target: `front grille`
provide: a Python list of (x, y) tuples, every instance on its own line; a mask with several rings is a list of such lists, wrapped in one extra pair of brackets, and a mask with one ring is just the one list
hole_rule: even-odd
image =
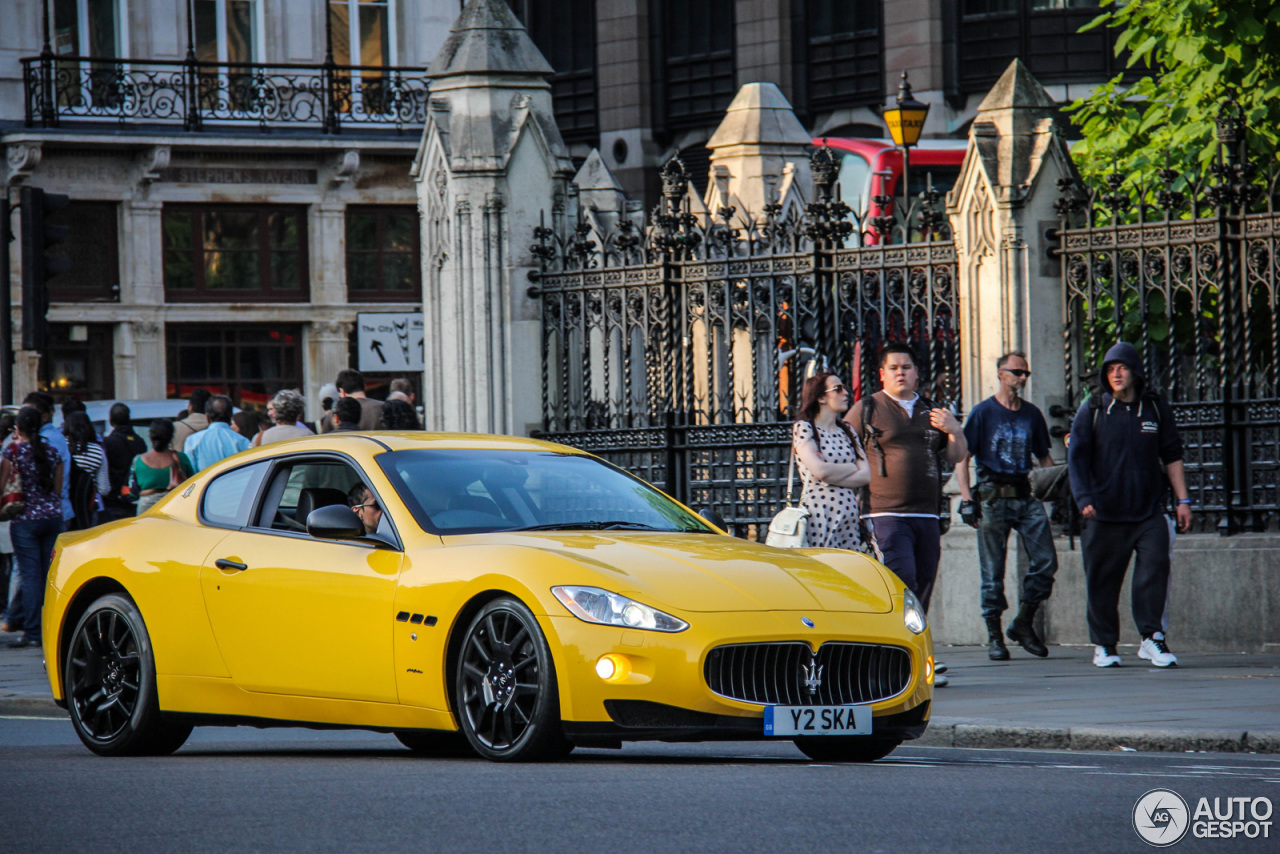
[[(911, 677), (911, 657), (906, 649), (885, 645), (833, 642), (823, 644), (815, 656), (808, 644), (801, 641), (721, 646), (711, 650), (706, 659), (705, 678), (711, 690), (720, 695), (745, 702), (772, 705), (835, 705), (872, 703), (897, 695), (907, 687)], [(821, 683), (812, 692), (805, 683), (812, 676), (815, 663), (821, 670)]]

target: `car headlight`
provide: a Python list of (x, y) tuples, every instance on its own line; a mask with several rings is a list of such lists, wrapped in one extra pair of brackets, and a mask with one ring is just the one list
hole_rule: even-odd
[(668, 632), (680, 632), (690, 627), (687, 622), (626, 597), (599, 588), (572, 586), (557, 586), (551, 590), (572, 614), (585, 622), (629, 628)]
[(927, 625), (925, 612), (918, 599), (908, 588), (904, 593), (904, 625), (915, 634), (920, 634), (926, 629)]

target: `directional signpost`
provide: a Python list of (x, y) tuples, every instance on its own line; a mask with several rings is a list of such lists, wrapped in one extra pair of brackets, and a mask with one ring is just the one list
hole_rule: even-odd
[(423, 313), (359, 313), (357, 317), (357, 344), (359, 356), (359, 371), (371, 373), (421, 372), (424, 368), (423, 345)]

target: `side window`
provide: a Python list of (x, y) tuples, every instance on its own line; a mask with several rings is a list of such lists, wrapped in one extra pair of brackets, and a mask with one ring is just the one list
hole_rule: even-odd
[(317, 508), (332, 505), (347, 505), (347, 492), (362, 479), (348, 463), (332, 460), (303, 461), (278, 469), (272, 480), (257, 523), (257, 527), (283, 531), (305, 532), (307, 515)]
[(238, 528), (246, 525), (259, 487), (269, 465), (265, 461), (228, 472), (214, 479), (204, 491), (202, 498), (201, 512), (206, 524)]

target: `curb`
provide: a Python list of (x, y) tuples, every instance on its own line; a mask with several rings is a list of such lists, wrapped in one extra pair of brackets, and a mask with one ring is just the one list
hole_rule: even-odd
[(1026, 726), (970, 723), (960, 720), (941, 718), (932, 720), (924, 736), (913, 743), (921, 746), (1013, 749), (1168, 752), (1280, 753), (1280, 732), (1264, 732), (1160, 729)]
[(57, 706), (52, 697), (0, 697), (0, 716), (25, 716), (59, 718), (67, 718), (67, 711)]

